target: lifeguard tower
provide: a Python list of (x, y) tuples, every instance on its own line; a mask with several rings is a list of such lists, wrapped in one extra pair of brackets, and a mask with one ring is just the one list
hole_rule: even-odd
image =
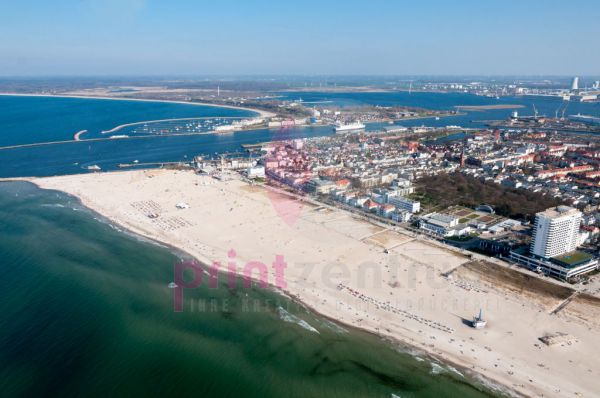
[(487, 322), (483, 317), (483, 312), (481, 308), (480, 311), (478, 315), (474, 316), (472, 323), (472, 327), (476, 329), (482, 329), (486, 327)]

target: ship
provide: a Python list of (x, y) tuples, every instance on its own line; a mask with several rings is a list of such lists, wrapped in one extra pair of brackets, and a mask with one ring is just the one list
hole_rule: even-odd
[(352, 131), (365, 129), (366, 126), (363, 123), (359, 122), (354, 122), (345, 124), (340, 122), (336, 122), (334, 128), (335, 132)]
[(583, 115), (579, 113), (576, 115), (569, 115), (569, 119), (571, 120), (585, 123), (590, 124), (600, 125), (600, 117), (593, 116), (587, 115)]

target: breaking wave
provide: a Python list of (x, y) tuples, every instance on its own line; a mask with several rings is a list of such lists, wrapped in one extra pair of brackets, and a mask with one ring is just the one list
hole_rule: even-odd
[(277, 308), (279, 315), (280, 319), (286, 322), (290, 323), (294, 323), (303, 328), (311, 332), (319, 334), (319, 331), (307, 322), (291, 314), (281, 307)]

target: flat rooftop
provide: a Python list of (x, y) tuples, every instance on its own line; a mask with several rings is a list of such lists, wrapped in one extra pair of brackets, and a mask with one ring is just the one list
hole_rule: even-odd
[(568, 253), (552, 258), (552, 261), (566, 268), (573, 268), (577, 266), (588, 262), (593, 259), (592, 255), (584, 252), (578, 251), (575, 251)]
[(551, 208), (544, 211), (536, 214), (538, 215), (542, 215), (548, 218), (557, 218), (574, 215), (580, 213), (577, 209), (567, 206), (559, 206)]

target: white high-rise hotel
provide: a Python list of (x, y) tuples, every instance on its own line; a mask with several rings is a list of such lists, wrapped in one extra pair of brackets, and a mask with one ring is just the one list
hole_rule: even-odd
[(574, 251), (578, 245), (579, 233), (582, 216), (581, 212), (574, 208), (566, 206), (559, 206), (536, 214), (535, 224), (533, 230), (533, 238), (530, 250), (532, 254), (546, 259), (558, 256), (562, 254)]
[(574, 91), (575, 91), (579, 89), (579, 77), (574, 77), (572, 80), (571, 86), (571, 90)]

